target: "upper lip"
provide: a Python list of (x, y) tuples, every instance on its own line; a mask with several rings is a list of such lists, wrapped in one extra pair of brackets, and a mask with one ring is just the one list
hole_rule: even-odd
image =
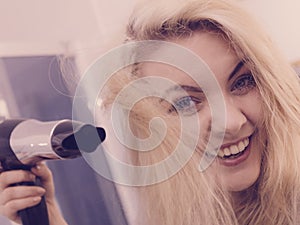
[(236, 145), (241, 141), (247, 139), (245, 138), (250, 138), (251, 136), (250, 134), (249, 136), (245, 136), (245, 137), (239, 139), (239, 140), (228, 143), (223, 144), (220, 148), (221, 149), (223, 149), (232, 145)]

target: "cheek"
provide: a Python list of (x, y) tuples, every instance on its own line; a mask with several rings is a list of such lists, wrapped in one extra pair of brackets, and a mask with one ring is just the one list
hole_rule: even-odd
[(198, 112), (198, 120), (200, 128), (200, 134), (198, 144), (198, 148), (202, 150), (205, 150), (207, 143), (208, 143), (211, 131), (211, 113), (209, 109), (209, 107), (205, 107), (205, 108)]
[(248, 121), (252, 124), (256, 126), (259, 126), (261, 123), (263, 119), (263, 114), (262, 105), (263, 103), (259, 93), (256, 91), (252, 91), (252, 92), (245, 96), (240, 98), (238, 104), (240, 105), (242, 112), (247, 118)]

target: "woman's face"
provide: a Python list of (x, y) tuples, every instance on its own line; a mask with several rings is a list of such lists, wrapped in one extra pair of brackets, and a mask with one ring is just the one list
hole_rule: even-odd
[[(226, 113), (226, 122), (225, 133), (223, 141), (214, 164), (217, 165), (217, 175), (224, 186), (230, 191), (239, 191), (249, 188), (257, 179), (260, 172), (262, 145), (264, 141), (260, 142), (261, 138), (256, 138), (263, 133), (260, 126), (262, 118), (261, 104), (261, 99), (254, 80), (250, 71), (241, 61), (232, 50), (226, 41), (219, 36), (215, 34), (203, 32), (198, 32), (189, 37), (180, 39), (173, 42), (191, 50), (204, 60), (214, 75), (219, 85), (224, 98)], [(153, 75), (154, 74), (172, 80), (185, 89), (188, 94), (186, 96), (174, 95), (176, 97), (173, 101), (176, 107), (169, 107), (165, 109), (170, 118), (175, 118), (178, 110), (189, 113), (192, 106), (195, 106), (201, 126), (200, 137), (198, 148), (203, 150), (203, 144), (207, 140), (210, 133), (212, 117), (210, 107), (205, 95), (199, 86), (187, 75), (178, 69), (159, 63), (145, 63), (142, 67), (143, 74)]]

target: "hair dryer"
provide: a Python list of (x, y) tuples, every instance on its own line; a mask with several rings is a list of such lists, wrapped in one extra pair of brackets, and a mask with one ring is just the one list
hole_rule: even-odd
[[(29, 170), (38, 162), (42, 160), (63, 159), (69, 159), (81, 156), (80, 151), (91, 152), (95, 150), (105, 139), (106, 135), (104, 129), (100, 127), (96, 127), (76, 121), (68, 120), (64, 120), (45, 122), (32, 119), (9, 119), (0, 122), (0, 171), (16, 170), (18, 169)], [(43, 197), (42, 200), (38, 205), (19, 211), (23, 225), (49, 225), (49, 220), (45, 200)], [(35, 183), (31, 182), (27, 182), (14, 185), (40, 185), (40, 181), (38, 178)]]

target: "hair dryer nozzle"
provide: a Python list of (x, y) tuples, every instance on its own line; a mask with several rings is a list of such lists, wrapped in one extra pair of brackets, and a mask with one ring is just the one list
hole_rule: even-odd
[(87, 152), (89, 153), (95, 151), (100, 144), (105, 140), (106, 136), (105, 130), (100, 127), (95, 127), (89, 124), (85, 124), (81, 126), (75, 131), (67, 134), (63, 133), (57, 135), (52, 139), (53, 147), (58, 155), (63, 158), (74, 158), (81, 151)]

